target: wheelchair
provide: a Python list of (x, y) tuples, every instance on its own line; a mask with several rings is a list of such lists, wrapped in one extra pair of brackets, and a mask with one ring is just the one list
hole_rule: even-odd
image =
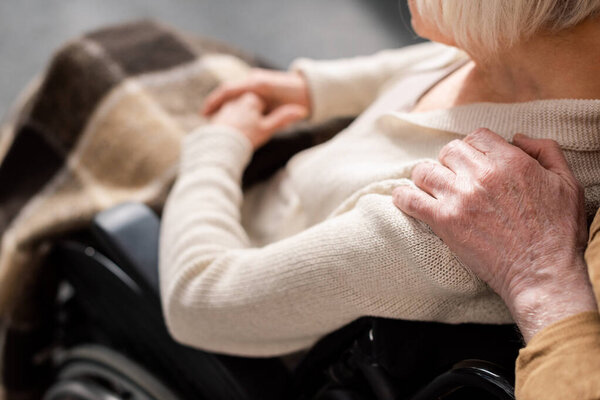
[[(165, 325), (159, 299), (158, 254), (160, 218), (152, 209), (140, 203), (126, 203), (99, 213), (94, 219), (90, 228), (59, 241), (49, 257), (57, 294), (56, 304), (48, 305), (47, 331), (53, 332), (52, 337), (39, 338), (38, 354), (13, 356), (21, 360), (29, 358), (34, 362), (22, 362), (4, 373), (4, 381), (13, 387), (30, 383), (32, 375), (42, 390), (39, 396), (45, 400), (184, 400), (199, 399), (222, 400), (357, 400), (514, 399), (514, 364), (522, 341), (514, 325), (493, 326), (473, 324), (450, 325), (437, 323), (393, 320), (365, 316), (323, 338), (304, 354), (294, 368), (287, 367), (281, 358), (245, 358), (209, 353), (181, 345), (171, 338)], [(294, 152), (328, 139), (312, 132), (310, 136), (300, 134), (286, 139), (286, 143), (275, 140), (257, 152), (244, 177), (246, 187), (268, 175), (284, 164)], [(278, 155), (279, 159), (261, 157), (265, 153)], [(12, 338), (8, 336), (6, 348), (10, 349)]]
[(450, 325), (364, 317), (322, 339), (303, 358), (292, 372), (277, 358), (253, 359), (212, 354), (180, 345), (171, 339), (164, 324), (159, 300), (157, 255), (160, 220), (154, 212), (143, 204), (127, 203), (102, 212), (95, 218), (88, 236), (59, 243), (53, 254), (52, 262), (59, 267), (61, 284), (55, 324), (59, 347), (55, 349), (53, 382), (44, 395), (45, 400), (80, 399), (84, 400), (117, 399), (146, 400), (229, 399), (233, 400), (270, 399), (359, 400), (514, 399), (511, 371), (518, 349), (518, 338), (514, 326)]

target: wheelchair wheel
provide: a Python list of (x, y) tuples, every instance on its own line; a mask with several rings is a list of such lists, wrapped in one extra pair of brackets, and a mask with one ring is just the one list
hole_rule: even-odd
[(66, 352), (62, 358), (55, 383), (51, 386), (44, 396), (43, 400), (151, 400), (180, 399), (173, 392), (166, 387), (154, 376), (142, 367), (118, 352), (102, 346), (92, 345), (83, 345)]

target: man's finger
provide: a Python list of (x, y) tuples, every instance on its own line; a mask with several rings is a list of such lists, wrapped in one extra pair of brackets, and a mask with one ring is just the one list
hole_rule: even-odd
[(545, 168), (558, 174), (572, 176), (572, 172), (560, 147), (557, 142), (549, 139), (536, 139), (530, 138), (522, 134), (517, 134), (513, 139), (513, 144), (521, 149), (529, 155), (534, 158)]
[(466, 171), (473, 171), (476, 166), (484, 161), (484, 155), (469, 144), (464, 141), (458, 140), (453, 140), (443, 147), (440, 151), (438, 157), (441, 164), (456, 174)]
[(511, 147), (502, 137), (497, 134), (486, 128), (479, 128), (464, 138), (463, 141), (471, 146), (475, 149), (484, 154), (488, 154), (488, 153), (496, 150), (500, 147)]
[(449, 187), (454, 183), (456, 176), (453, 172), (444, 166), (433, 162), (423, 162), (415, 166), (412, 171), (411, 178), (417, 187), (434, 197), (438, 199), (445, 193), (448, 191)]
[(238, 97), (242, 94), (250, 90), (249, 84), (244, 83), (238, 84), (226, 84), (222, 85), (213, 91), (205, 100), (201, 111), (203, 115), (207, 116), (212, 114), (218, 110), (223, 104), (233, 99)]
[(408, 215), (429, 224), (431, 224), (434, 219), (436, 211), (439, 206), (436, 200), (428, 194), (421, 190), (407, 185), (394, 188), (393, 195), (393, 201), (397, 208), (398, 208)]
[(299, 121), (307, 117), (308, 113), (307, 108), (299, 105), (292, 104), (288, 104), (276, 108), (263, 119), (263, 129), (267, 132), (271, 133), (276, 132), (286, 127), (291, 124)]

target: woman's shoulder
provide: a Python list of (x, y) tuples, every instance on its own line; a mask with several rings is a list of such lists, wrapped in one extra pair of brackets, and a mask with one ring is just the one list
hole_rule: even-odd
[(429, 41), (395, 49), (390, 49), (384, 50), (380, 53), (389, 56), (387, 57), (402, 58), (408, 64), (411, 71), (424, 71), (444, 68), (459, 61), (463, 61), (469, 58), (467, 54), (458, 48), (435, 42)]
[[(398, 176), (375, 181), (361, 188), (353, 193), (332, 212), (329, 217), (332, 218), (354, 210), (364, 211), (372, 220), (385, 223), (394, 224), (399, 222), (398, 216), (402, 214), (393, 204), (392, 197), (392, 193), (395, 188), (401, 185), (412, 185), (411, 181), (406, 178), (410, 170), (410, 166), (406, 166), (394, 172)], [(420, 224), (424, 228), (426, 228), (426, 224)], [(423, 232), (428, 231), (427, 228)]]

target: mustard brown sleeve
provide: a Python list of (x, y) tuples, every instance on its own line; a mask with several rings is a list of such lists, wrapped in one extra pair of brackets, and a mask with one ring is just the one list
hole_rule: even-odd
[(551, 400), (555, 399), (566, 400), (570, 399), (585, 400), (600, 399), (600, 318), (597, 312), (586, 312), (565, 319), (546, 328), (535, 336), (524, 349), (520, 351), (516, 367), (516, 399), (521, 400)]
[[(598, 312), (586, 312), (567, 318), (540, 331), (519, 354), (516, 367), (516, 396), (518, 400), (543, 399), (547, 400), (558, 399), (564, 400), (569, 399), (585, 400), (590, 399), (600, 399), (600, 317)], [(585, 255), (589, 273), (596, 297), (597, 303), (600, 298), (600, 229), (600, 211), (592, 223), (589, 242)]]

